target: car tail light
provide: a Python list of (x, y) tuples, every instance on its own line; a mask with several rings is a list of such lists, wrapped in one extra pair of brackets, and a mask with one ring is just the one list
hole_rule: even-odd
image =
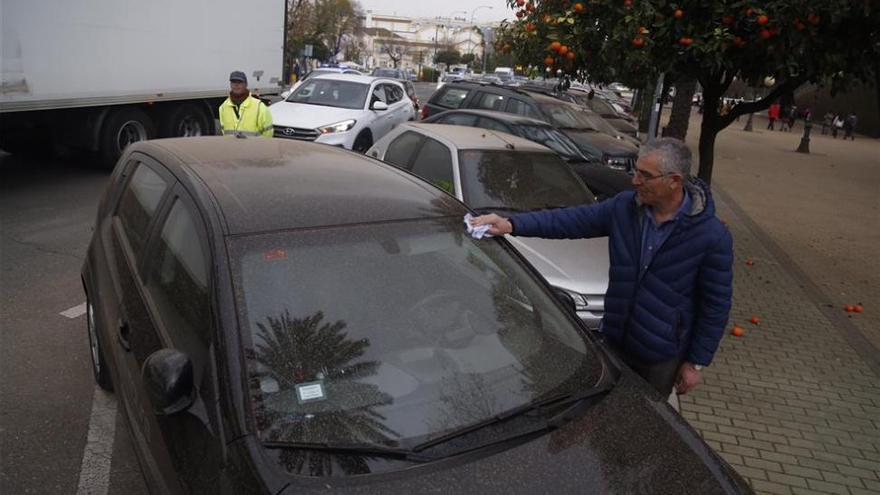
[(421, 118), (424, 119), (428, 118), (429, 114), (429, 107), (427, 104), (422, 107), (421, 116)]

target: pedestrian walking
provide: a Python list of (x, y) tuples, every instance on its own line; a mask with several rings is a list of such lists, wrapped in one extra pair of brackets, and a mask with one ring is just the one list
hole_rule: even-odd
[(493, 213), (472, 219), (472, 225), (490, 225), (489, 234), (566, 239), (608, 237), (610, 257), (610, 281), (605, 300), (605, 313), (599, 329), (610, 345), (626, 363), (665, 397), (674, 389), (680, 394), (687, 393), (700, 383), (700, 370), (711, 363), (728, 320), (732, 294), (732, 237), (715, 215), (715, 207), (709, 187), (699, 179), (690, 177), (692, 154), (682, 141), (672, 138), (661, 138), (642, 146), (632, 183), (636, 190), (622, 192), (610, 199), (596, 204), (518, 214), (505, 218)]
[(780, 116), (781, 108), (778, 103), (772, 103), (768, 109), (768, 115), (769, 123), (767, 127), (768, 130), (774, 130), (774, 125), (776, 121)]
[(789, 118), (790, 108), (786, 106), (781, 108), (780, 113), (779, 119), (780, 125), (780, 131), (785, 132), (789, 123)]
[(293, 73), (295, 77), (295, 81), (292, 82), (296, 82), (300, 80), (302, 75), (302, 70), (298, 61), (295, 61), (293, 69)]
[(223, 135), (234, 135), (238, 137), (273, 137), (272, 117), (269, 108), (260, 100), (251, 95), (247, 85), (247, 79), (244, 73), (240, 71), (235, 71), (230, 74), (230, 95), (221, 105), (219, 109), (220, 122)]
[(832, 124), (832, 136), (836, 139), (839, 131), (843, 129), (844, 125), (844, 120), (838, 113), (834, 118)]
[(826, 135), (829, 133), (833, 123), (834, 115), (832, 112), (828, 112), (823, 116), (822, 125), (822, 129), (821, 134)]
[(848, 138), (854, 141), (854, 135), (855, 129), (857, 125), (858, 120), (856, 114), (852, 111), (849, 116), (844, 119), (843, 126), (844, 132), (845, 130), (844, 141)]

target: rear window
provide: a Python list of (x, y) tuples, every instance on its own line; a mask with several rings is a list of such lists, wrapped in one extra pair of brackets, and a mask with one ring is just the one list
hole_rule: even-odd
[(434, 103), (435, 105), (447, 108), (459, 108), (467, 97), (470, 91), (469, 89), (459, 88), (443, 88), (437, 99)]

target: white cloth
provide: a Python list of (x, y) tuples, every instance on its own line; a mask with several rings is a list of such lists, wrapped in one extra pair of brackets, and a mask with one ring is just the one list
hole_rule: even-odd
[(484, 237), (493, 237), (488, 232), (491, 226), (487, 224), (476, 226), (476, 227), (471, 224), (473, 217), (469, 212), (464, 217), (464, 222), (466, 226), (467, 232), (470, 235), (475, 239), (481, 239)]

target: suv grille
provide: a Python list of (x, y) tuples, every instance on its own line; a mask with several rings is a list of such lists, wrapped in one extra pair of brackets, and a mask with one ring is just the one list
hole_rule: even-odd
[(320, 134), (317, 130), (313, 129), (279, 126), (274, 126), (274, 137), (310, 141), (315, 141)]

